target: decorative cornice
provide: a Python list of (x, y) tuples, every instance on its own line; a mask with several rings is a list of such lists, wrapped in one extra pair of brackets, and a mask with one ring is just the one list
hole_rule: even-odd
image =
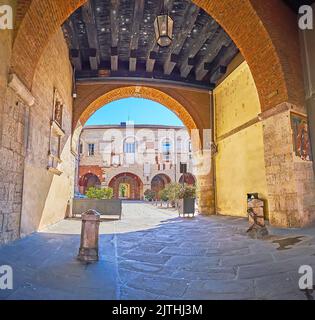
[(28, 89), (18, 77), (16, 74), (10, 74), (9, 77), (8, 85), (24, 102), (29, 106), (33, 106), (35, 102), (35, 99), (31, 92)]
[(259, 114), (258, 117), (260, 121), (265, 120), (271, 117), (276, 115), (293, 109), (293, 105), (290, 104), (286, 102), (284, 103), (282, 103), (274, 107)]

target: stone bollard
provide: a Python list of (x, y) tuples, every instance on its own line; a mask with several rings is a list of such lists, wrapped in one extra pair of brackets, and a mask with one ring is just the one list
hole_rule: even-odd
[(268, 231), (265, 225), (264, 210), (264, 204), (263, 200), (260, 199), (256, 198), (249, 198), (248, 201), (248, 208), (249, 222), (250, 226), (247, 232), (252, 238), (262, 238), (268, 235)]
[(99, 257), (98, 253), (99, 231), (100, 218), (100, 214), (94, 210), (90, 210), (82, 214), (81, 244), (78, 256), (78, 260), (85, 262), (94, 262), (98, 261)]

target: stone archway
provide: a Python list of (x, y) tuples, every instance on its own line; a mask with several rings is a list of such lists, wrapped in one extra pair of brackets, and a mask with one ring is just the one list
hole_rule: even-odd
[(114, 199), (140, 200), (143, 198), (143, 184), (140, 178), (136, 175), (132, 173), (128, 172), (124, 172), (119, 174), (112, 178), (110, 182), (109, 183), (109, 187), (113, 189)]
[(201, 129), (200, 119), (196, 116), (194, 118), (188, 110), (189, 106), (185, 105), (185, 106), (172, 97), (161, 90), (145, 86), (122, 86), (110, 90), (104, 94), (100, 94), (105, 90), (102, 88), (94, 88), (93, 93), (88, 95), (81, 101), (75, 104), (74, 111), (73, 128), (77, 128), (78, 122), (82, 127), (94, 112), (111, 102), (130, 97), (143, 98), (157, 102), (163, 105), (176, 114), (184, 124), (188, 130)]
[[(295, 171), (296, 166), (292, 153), (286, 155), (284, 151), (279, 152), (274, 150), (274, 145), (282, 146), (282, 150), (291, 150), (291, 140), (283, 142), (283, 133), (286, 129), (287, 136), (291, 135), (289, 119), (290, 109), (302, 108), (304, 104), (303, 86), (299, 47), (298, 29), (296, 25), (296, 16), (285, 5), (282, 1), (238, 0), (226, 0), (218, 1), (194, 0), (195, 3), (205, 10), (222, 26), (238, 47), (248, 64), (255, 82), (263, 113), (258, 116), (254, 121), (264, 121), (263, 135), (265, 152), (266, 173), (268, 180), (268, 192), (274, 217), (280, 212), (282, 218), (273, 220), (274, 224), (291, 226), (304, 223), (304, 216), (310, 216), (313, 211), (312, 204), (309, 204), (304, 195), (304, 187), (297, 186), (298, 176)], [(44, 50), (52, 37), (59, 29), (61, 24), (79, 7), (87, 1), (83, 0), (61, 0), (57, 2), (53, 0), (33, 0), (28, 2), (28, 10), (20, 10), (26, 14), (19, 16), (18, 29), (15, 33), (15, 40), (13, 45), (10, 71), (15, 73), (29, 89), (33, 89), (33, 81), (36, 68)], [(298, 204), (293, 209), (286, 207), (280, 210), (284, 193), (288, 202)], [(280, 164), (287, 158), (286, 168), (280, 168), (275, 173), (275, 166), (271, 165), (275, 157)], [(288, 192), (284, 187), (286, 177), (291, 177), (292, 187)], [(300, 170), (305, 172), (313, 178), (313, 174), (305, 163)], [(206, 190), (209, 180), (205, 179), (199, 185)], [(197, 117), (193, 117), (198, 129), (206, 128), (199, 125)], [(283, 124), (279, 126), (279, 117)], [(80, 119), (83, 109), (77, 118)], [(277, 131), (277, 126), (283, 129)], [(210, 199), (214, 195), (205, 198)], [(208, 114), (202, 117), (207, 118)]]
[(92, 173), (88, 173), (79, 178), (79, 185), (80, 193), (85, 194), (88, 189), (92, 187), (99, 187), (101, 186), (101, 182), (97, 175), (96, 175)]
[(184, 174), (180, 177), (179, 182), (181, 184), (196, 185), (196, 180), (194, 176), (190, 173), (185, 173), (187, 174)]
[(159, 174), (155, 176), (154, 176), (151, 182), (151, 190), (153, 190), (155, 192), (157, 200), (158, 198), (159, 200), (159, 192), (164, 189), (167, 184), (171, 183), (171, 179), (165, 174)]
[[(194, 0), (194, 2), (215, 19), (226, 31), (238, 47), (248, 63), (255, 81), (263, 111), (282, 103), (287, 102), (300, 106), (304, 103), (302, 76), (302, 69), (300, 59), (298, 30), (295, 26), (296, 17), (281, 1), (239, 0), (210, 1), (202, 0)], [(12, 57), (12, 68), (27, 86), (31, 89), (35, 69), (42, 53), (49, 40), (67, 18), (78, 8), (84, 4), (87, 0), (61, 0), (57, 2), (53, 0), (34, 0), (28, 3), (28, 11), (23, 5), (18, 18), (18, 29), (14, 43)], [(273, 12), (279, 12), (281, 18)], [(291, 50), (287, 49), (289, 43)], [(269, 9), (272, 4), (273, 10)]]

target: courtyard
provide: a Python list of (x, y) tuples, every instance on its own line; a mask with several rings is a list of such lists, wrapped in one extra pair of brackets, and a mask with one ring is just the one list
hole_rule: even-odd
[(14, 289), (0, 291), (0, 299), (17, 300), (23, 299), (100, 300), (187, 300), (230, 299), (234, 300), (247, 299), (285, 299), (314, 300), (313, 291), (300, 291), (298, 284), (300, 276), (298, 270), (301, 265), (315, 266), (315, 247), (314, 228), (302, 229), (283, 229), (269, 228), (270, 236), (265, 240), (250, 239), (246, 234), (248, 223), (246, 219), (226, 216), (206, 216), (198, 215), (194, 218), (180, 218), (175, 210), (157, 207), (148, 203), (133, 201), (123, 202), (123, 211), (122, 220), (108, 220), (101, 223), (100, 230), (100, 261), (94, 264), (81, 264), (76, 258), (80, 243), (81, 220), (65, 220), (0, 248), (0, 265), (11, 265), (14, 273)]

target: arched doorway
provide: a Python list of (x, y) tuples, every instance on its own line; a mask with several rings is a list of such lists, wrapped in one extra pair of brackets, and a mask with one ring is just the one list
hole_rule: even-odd
[(179, 182), (181, 184), (185, 184), (195, 186), (196, 184), (196, 180), (194, 176), (190, 173), (185, 173), (187, 174), (184, 174), (180, 177)]
[(79, 188), (80, 193), (85, 194), (88, 189), (92, 187), (101, 187), (101, 182), (100, 180), (95, 174), (91, 173), (87, 173), (79, 179)]
[(171, 181), (170, 177), (164, 174), (158, 174), (152, 179), (151, 184), (151, 191), (152, 189), (155, 193), (157, 199), (159, 199), (159, 192), (164, 189), (166, 185), (170, 183)]
[(118, 174), (110, 180), (109, 185), (113, 190), (114, 198), (116, 199), (137, 200), (141, 200), (143, 197), (143, 184), (140, 178), (136, 175), (132, 173), (128, 172)]

